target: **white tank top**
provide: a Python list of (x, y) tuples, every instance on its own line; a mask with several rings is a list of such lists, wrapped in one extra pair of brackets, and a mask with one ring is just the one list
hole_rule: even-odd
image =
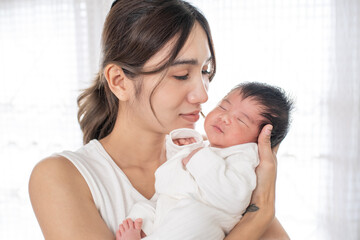
[(122, 170), (118, 167), (105, 150), (99, 141), (93, 140), (75, 152), (67, 151), (56, 154), (66, 158), (71, 161), (82, 175), (88, 185), (97, 208), (101, 216), (111, 231), (115, 233), (118, 228), (118, 225), (125, 219), (134, 203), (141, 201), (147, 201), (154, 205), (155, 196), (150, 200), (147, 199), (134, 188), (127, 177)]

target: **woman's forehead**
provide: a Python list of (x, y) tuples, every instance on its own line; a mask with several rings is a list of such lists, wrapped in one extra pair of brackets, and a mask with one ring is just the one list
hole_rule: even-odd
[[(176, 57), (174, 62), (194, 62), (202, 64), (211, 60), (211, 55), (205, 31), (203, 29), (200, 24), (196, 22), (193, 27), (184, 45)], [(179, 33), (170, 40), (170, 41), (145, 63), (144, 67), (144, 71), (150, 71), (164, 65), (169, 59), (174, 51), (174, 47), (179, 37)]]
[(169, 59), (172, 53), (174, 46), (175, 45), (178, 38), (178, 36), (174, 36), (170, 41), (166, 43), (164, 47), (162, 48), (147, 61), (144, 66), (144, 71), (150, 71), (154, 69), (156, 69), (165, 64)]

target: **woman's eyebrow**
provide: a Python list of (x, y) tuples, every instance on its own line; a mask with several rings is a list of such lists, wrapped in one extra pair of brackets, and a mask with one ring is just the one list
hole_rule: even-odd
[(197, 65), (198, 63), (199, 62), (195, 59), (188, 59), (180, 60), (182, 59), (178, 60), (177, 60), (172, 63), (171, 66), (180, 65)]
[[(180, 65), (198, 65), (198, 60), (196, 59), (178, 59), (180, 60), (175, 60), (171, 65), (171, 66)], [(211, 62), (212, 57), (209, 57), (206, 61), (207, 64), (210, 60)]]

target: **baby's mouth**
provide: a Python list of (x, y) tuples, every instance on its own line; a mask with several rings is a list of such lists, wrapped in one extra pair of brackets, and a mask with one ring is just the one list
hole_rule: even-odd
[(216, 125), (212, 125), (213, 128), (218, 132), (224, 133), (222, 129), (218, 126)]

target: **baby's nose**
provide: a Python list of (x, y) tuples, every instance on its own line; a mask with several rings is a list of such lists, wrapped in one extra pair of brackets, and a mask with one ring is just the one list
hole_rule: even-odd
[(223, 114), (221, 117), (222, 121), (226, 124), (227, 124), (227, 125), (231, 123), (231, 119), (229, 115), (227, 114)]

